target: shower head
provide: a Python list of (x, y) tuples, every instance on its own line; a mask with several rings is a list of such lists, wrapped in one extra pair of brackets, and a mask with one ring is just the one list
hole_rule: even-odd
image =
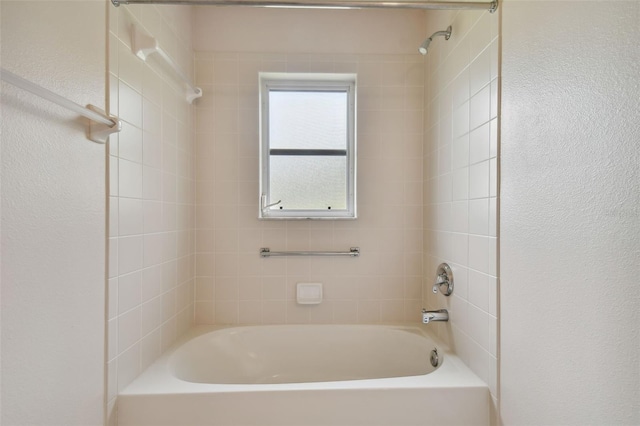
[(428, 48), (432, 40), (432, 38), (427, 38), (420, 46), (418, 50), (422, 55), (426, 55), (428, 51)]
[(445, 31), (439, 31), (434, 33), (421, 44), (418, 50), (422, 55), (426, 55), (428, 51), (428, 48), (434, 37), (440, 36), (444, 36), (445, 40), (449, 40), (450, 36), (451, 36), (452, 28), (450, 25)]

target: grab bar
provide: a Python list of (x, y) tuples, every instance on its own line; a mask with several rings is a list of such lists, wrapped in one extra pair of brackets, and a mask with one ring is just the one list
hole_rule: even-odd
[(268, 248), (260, 248), (260, 257), (285, 256), (341, 256), (358, 257), (360, 253), (359, 247), (351, 247), (348, 252), (326, 251), (291, 251), (273, 252)]

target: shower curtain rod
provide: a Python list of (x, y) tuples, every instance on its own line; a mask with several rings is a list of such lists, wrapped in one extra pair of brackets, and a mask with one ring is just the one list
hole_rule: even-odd
[(348, 9), (363, 9), (368, 8), (391, 9), (399, 8), (404, 9), (443, 10), (487, 10), (493, 13), (498, 9), (498, 1), (484, 2), (454, 2), (432, 1), (386, 1), (364, 0), (270, 0), (110, 0), (114, 6), (133, 4), (154, 4), (220, 6), (272, 7), (295, 8), (325, 8)]

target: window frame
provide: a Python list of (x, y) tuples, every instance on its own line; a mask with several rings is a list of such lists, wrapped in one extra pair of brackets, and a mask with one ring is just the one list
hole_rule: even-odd
[[(356, 182), (356, 74), (322, 73), (269, 73), (261, 72), (259, 76), (260, 92), (260, 119), (259, 203), (259, 219), (357, 219)], [(270, 159), (271, 155), (269, 136), (269, 93), (273, 90), (294, 91), (343, 92), (347, 94), (347, 133), (346, 156), (346, 209), (329, 209), (325, 210), (315, 209), (288, 209), (270, 208), (277, 205), (278, 200), (271, 200), (270, 189)], [(307, 151), (324, 151), (312, 149)]]

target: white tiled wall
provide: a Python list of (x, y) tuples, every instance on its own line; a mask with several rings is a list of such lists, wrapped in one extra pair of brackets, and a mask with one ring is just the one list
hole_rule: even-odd
[[(432, 309), (448, 308), (451, 322), (435, 324), (438, 334), (451, 345), (471, 369), (489, 384), (495, 405), (497, 401), (497, 316), (498, 272), (497, 268), (498, 142), (498, 13), (473, 11), (430, 13), (427, 23), (427, 34), (453, 26), (451, 39), (436, 38), (427, 57), (424, 168), (425, 229), (424, 286), (425, 304)], [(448, 262), (453, 268), (455, 288), (453, 296), (434, 295), (431, 290), (437, 265), (442, 262)]]
[(195, 191), (194, 175), (193, 108), (186, 101), (182, 85), (162, 64), (151, 59), (146, 64), (136, 57), (130, 49), (130, 26), (135, 23), (157, 38), (160, 45), (188, 75), (193, 73), (191, 41), (190, 9), (185, 7), (123, 6), (116, 8), (109, 6), (109, 111), (125, 121), (121, 133), (111, 136), (109, 144), (109, 263), (108, 304), (108, 418), (112, 425), (116, 420), (116, 393), (123, 389), (191, 324), (193, 320)]
[[(206, 94), (197, 104), (196, 276), (196, 323), (368, 323), (419, 320), (422, 294), (422, 187), (424, 60), (420, 55), (357, 55), (216, 53), (198, 52), (196, 63), (197, 81)], [(358, 73), (358, 219), (341, 221), (258, 221), (258, 71), (325, 72)], [(266, 246), (274, 250), (347, 250), (354, 245), (361, 248), (360, 258), (260, 258), (259, 249)], [(324, 303), (315, 306), (295, 304), (295, 285), (300, 282), (320, 282), (324, 284)]]

